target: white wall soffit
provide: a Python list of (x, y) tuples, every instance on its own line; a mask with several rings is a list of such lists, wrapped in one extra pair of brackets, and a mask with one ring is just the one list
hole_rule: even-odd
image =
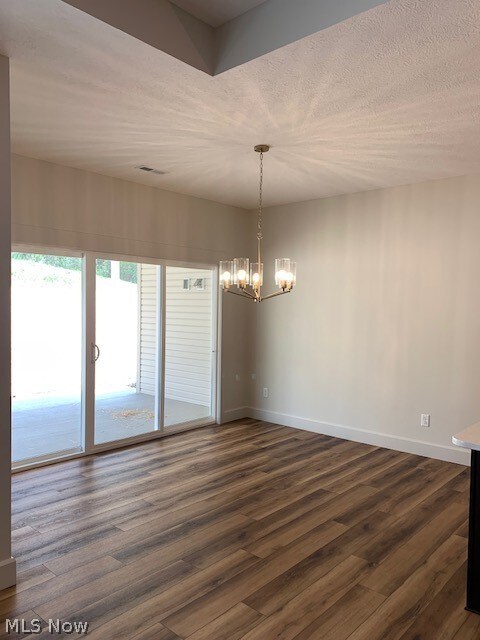
[(384, 4), (386, 0), (266, 0), (266, 2), (219, 27), (215, 32), (217, 52), (215, 74), (221, 73), (231, 68), (247, 62), (339, 23), (375, 7)]
[(224, 24), (216, 29), (188, 13), (169, 0), (136, 0), (134, 10), (130, 0), (62, 0), (66, 3), (196, 68), (212, 75), (218, 74), (339, 23), (363, 12), (385, 3), (385, 0), (268, 0)]
[(266, 1), (264, 0), (170, 0), (175, 4), (199, 19), (216, 28), (257, 6)]
[(211, 74), (215, 66), (215, 31), (212, 27), (191, 15), (167, 0), (100, 0), (62, 0), (67, 4), (79, 9), (95, 18), (136, 38), (202, 71)]

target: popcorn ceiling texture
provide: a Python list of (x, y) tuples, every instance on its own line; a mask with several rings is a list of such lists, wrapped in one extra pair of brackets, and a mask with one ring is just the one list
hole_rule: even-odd
[[(73, 166), (247, 208), (256, 206), (258, 167), (252, 146), (263, 141), (273, 146), (266, 160), (265, 203), (278, 204), (480, 172), (480, 2), (473, 0), (395, 0), (213, 78), (56, 0), (29, 1), (5, 0), (0, 3), (0, 49), (12, 58), (12, 146), (15, 153)], [(134, 168), (143, 163), (167, 172), (165, 176), (150, 176)]]

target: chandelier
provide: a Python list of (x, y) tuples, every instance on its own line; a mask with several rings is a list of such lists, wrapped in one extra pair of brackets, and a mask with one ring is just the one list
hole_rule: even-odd
[[(254, 147), (255, 152), (260, 153), (259, 206), (258, 210), (257, 239), (257, 262), (250, 263), (249, 258), (236, 258), (232, 260), (221, 261), (219, 273), (220, 284), (225, 292), (235, 294), (258, 303), (280, 295), (291, 292), (296, 283), (296, 263), (289, 258), (275, 258), (275, 280), (278, 290), (266, 296), (262, 296), (263, 277), (262, 246), (263, 235), (262, 226), (263, 200), (263, 155), (269, 151), (270, 146), (262, 144)], [(236, 290), (232, 289), (232, 285), (236, 286)]]

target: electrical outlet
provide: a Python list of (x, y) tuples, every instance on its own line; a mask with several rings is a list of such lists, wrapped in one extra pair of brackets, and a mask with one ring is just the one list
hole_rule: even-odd
[(252, 373), (251, 375), (251, 379), (254, 380), (256, 380), (256, 373)]
[(237, 372), (237, 374), (235, 374), (235, 378), (236, 382), (239, 382), (240, 380), (240, 376)]
[(269, 389), (267, 388), (263, 388), (263, 396), (264, 398), (268, 398), (269, 396)]
[(425, 427), (426, 428), (430, 427), (430, 414), (421, 414), (421, 427)]

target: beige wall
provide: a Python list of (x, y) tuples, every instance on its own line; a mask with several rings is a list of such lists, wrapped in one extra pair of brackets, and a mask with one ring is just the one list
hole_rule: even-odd
[[(248, 214), (243, 210), (126, 181), (19, 156), (12, 156), (12, 242), (121, 254), (138, 257), (193, 261), (215, 265), (222, 259), (245, 252), (248, 238)], [(247, 335), (249, 313), (242, 301), (232, 296), (223, 301), (222, 368), (222, 412), (225, 419), (236, 417), (238, 408), (246, 406), (248, 359), (242, 347)]]
[[(252, 370), (258, 377), (253, 384), (251, 402), (255, 416), (353, 439), (463, 462), (465, 453), (451, 445), (451, 434), (480, 419), (480, 179), (464, 177), (271, 208), (265, 212), (265, 255), (267, 283), (273, 280), (273, 257), (293, 256), (298, 260), (298, 286), (292, 294), (254, 308), (256, 332)], [(431, 413), (431, 428), (420, 428), (420, 413)], [(269, 387), (269, 399), (262, 398), (262, 387)]]
[(0, 391), (0, 589), (12, 585), (15, 580), (15, 564), (11, 557), (11, 541), (10, 524), (11, 520), (10, 491), (11, 440), (10, 427), (10, 262), (10, 127), (9, 104), (9, 60), (0, 55), (0, 376), (1, 380)]

